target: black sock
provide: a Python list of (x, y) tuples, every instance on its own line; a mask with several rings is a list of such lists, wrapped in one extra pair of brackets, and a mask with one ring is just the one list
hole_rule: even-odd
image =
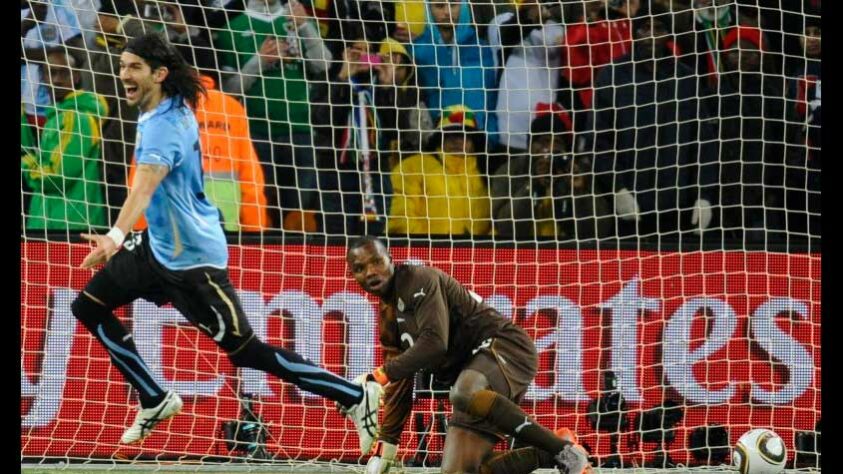
[(141, 406), (145, 408), (152, 408), (162, 402), (167, 392), (155, 381), (150, 370), (139, 355), (133, 340), (121, 322), (109, 309), (94, 301), (83, 293), (79, 295), (72, 305), (72, 311), (74, 315), (98, 340), (109, 354), (113, 364), (138, 393)]
[(363, 398), (363, 391), (362, 387), (314, 364), (297, 353), (286, 349), (269, 345), (255, 338), (234, 354), (229, 356), (234, 364), (241, 367), (248, 367), (267, 372), (283, 380), (294, 384), (302, 389), (339, 403), (346, 408), (353, 406), (361, 402)]
[(489, 390), (480, 390), (474, 394), (468, 405), (467, 412), (472, 415), (484, 418), (502, 431), (529, 445), (552, 454), (559, 453), (567, 445), (571, 443), (562, 439), (548, 429), (538, 424), (521, 409), (518, 405), (499, 394)]

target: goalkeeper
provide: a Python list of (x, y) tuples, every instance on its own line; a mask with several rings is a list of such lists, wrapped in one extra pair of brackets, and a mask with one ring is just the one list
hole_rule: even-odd
[[(203, 192), (202, 161), (197, 120), (191, 110), (203, 90), (198, 75), (163, 36), (153, 33), (131, 39), (120, 56), (120, 79), (125, 90), (127, 103), (140, 109), (135, 155), (138, 163), (133, 184), (115, 225), (107, 235), (81, 235), (97, 245), (82, 262), (83, 269), (104, 263), (105, 267), (94, 275), (72, 305), (73, 314), (105, 348), (114, 364), (139, 395), (140, 408), (133, 423), (122, 436), (121, 443), (131, 444), (143, 440), (158, 423), (179, 413), (183, 403), (177, 394), (162, 387), (140, 356), (130, 335), (112, 311), (141, 297), (161, 306), (169, 301), (193, 324), (210, 337), (224, 350), (234, 365), (268, 372), (301, 388), (337, 402), (352, 419), (361, 435), (361, 450), (368, 453), (377, 429), (377, 411), (382, 390), (376, 382), (353, 383), (315, 365), (294, 352), (266, 344), (258, 339), (250, 326), (227, 272), (227, 243), (220, 223), (218, 210), (210, 204)], [(125, 236), (143, 212), (148, 223), (147, 231)]]
[[(386, 356), (384, 365), (374, 370), (368, 378), (386, 386), (384, 416), (375, 453), (367, 464), (367, 474), (387, 473), (395, 462), (398, 440), (412, 409), (414, 374), (420, 370), (430, 370), (438, 380), (451, 386), (450, 398), (454, 411), (448, 425), (441, 468), (442, 473), (529, 473), (539, 468), (557, 467), (565, 474), (580, 474), (588, 469), (587, 453), (565, 427), (555, 433), (533, 421), (517, 404), (536, 375), (538, 357), (534, 343), (524, 331), (484, 303), (481, 298), (438, 269), (403, 264), (395, 266), (389, 253), (380, 240), (366, 236), (353, 241), (347, 252), (347, 263), (354, 278), (365, 291), (380, 298), (379, 335)], [(513, 436), (530, 447), (493, 455), (492, 450), (503, 434)]]

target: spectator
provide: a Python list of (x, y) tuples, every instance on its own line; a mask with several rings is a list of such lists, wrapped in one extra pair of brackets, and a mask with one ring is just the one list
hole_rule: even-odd
[(265, 181), (263, 171), (250, 137), (246, 112), (242, 105), (231, 96), (219, 91), (213, 78), (204, 70), (201, 79), (207, 95), (200, 97), (195, 113), (199, 126), (201, 146), (203, 153), (204, 189), (209, 200), (221, 210), (225, 230), (230, 231), (258, 232), (269, 228), (269, 220), (266, 206)]
[[(394, 20), (394, 1), (363, 0), (312, 0), (304, 3), (317, 20), (321, 36), (334, 59), (341, 59), (348, 42), (356, 40), (358, 25), (365, 25), (366, 41), (373, 43), (378, 43), (393, 33), (396, 27)], [(334, 67), (330, 72), (331, 77), (335, 77), (342, 65), (342, 61), (336, 61)]]
[(380, 56), (373, 55), (373, 46), (364, 39), (366, 35), (362, 26), (358, 26), (354, 32), (345, 31), (352, 40), (342, 54), (343, 65), (331, 82), (329, 91), (324, 102), (313, 106), (314, 121), (319, 124), (320, 143), (327, 145), (318, 150), (320, 160), (319, 188), (323, 195), (324, 231), (331, 234), (362, 235), (383, 233), (387, 206), (385, 196), (391, 193), (388, 179), (380, 172), (387, 169), (387, 154), (381, 153), (378, 145), (381, 126), (375, 102), (374, 85), (375, 74), (373, 69), (380, 60)]
[[(268, 228), (268, 220), (263, 171), (249, 136), (248, 121), (244, 108), (236, 99), (218, 90), (216, 84), (211, 76), (202, 70), (201, 80), (207, 94), (200, 96), (195, 113), (198, 122), (203, 163), (204, 192), (212, 204), (219, 208), (225, 230), (231, 232), (259, 232)], [(134, 229), (139, 230), (147, 227), (143, 215)], [(128, 185), (134, 182), (134, 163), (129, 175)]]
[(391, 178), (394, 194), (389, 214), (388, 231), (394, 235), (487, 235), (491, 232), (490, 213), (490, 201), (485, 181), (479, 171), (476, 153), (484, 139), (478, 135), (477, 121), (473, 112), (462, 106), (454, 106), (445, 110), (439, 124), (442, 137), (434, 142), (442, 144), (435, 154), (421, 154), (405, 159), (392, 171)]
[(413, 39), (411, 51), (419, 76), (419, 83), (434, 120), (438, 120), (445, 109), (455, 105), (463, 105), (475, 111), (478, 127), (492, 138), (497, 130), (496, 117), (485, 112), (493, 110), (496, 102), (494, 58), (486, 42), (478, 37), (468, 2), (463, 0), (437, 0), (429, 4), (430, 23), (426, 25), (423, 35)]
[(394, 167), (403, 157), (421, 153), (424, 145), (430, 138), (433, 132), (433, 125), (428, 108), (422, 99), (415, 66), (404, 44), (389, 38), (381, 44), (379, 51), (382, 60), (376, 68), (378, 80), (375, 98), (379, 119), (381, 124), (380, 149), (388, 152), (390, 156), (390, 168)]
[(553, 102), (559, 82), (560, 50), (558, 46), (564, 32), (558, 18), (554, 17), (548, 3), (542, 3), (538, 0), (525, 0), (515, 12), (503, 13), (495, 18), (489, 28), (489, 40), (499, 72), (498, 76), (499, 92), (496, 110), (500, 144), (508, 147), (511, 154), (523, 154), (527, 150), (531, 116), (537, 104)]
[[(147, 0), (142, 11), (143, 18), (147, 23), (147, 29), (163, 29), (166, 33), (169, 40), (189, 63), (205, 71), (214, 71), (218, 69), (214, 52), (201, 19), (195, 18), (201, 13), (196, 6), (188, 6), (179, 4), (195, 3), (196, 0), (183, 0), (179, 2), (167, 3), (167, 0)], [(137, 35), (132, 33), (131, 38)]]
[(820, 237), (820, 194), (821, 146), (822, 142), (821, 131), (822, 124), (821, 111), (821, 28), (819, 16), (807, 16), (805, 20), (805, 33), (802, 37), (802, 44), (804, 59), (801, 65), (791, 72), (788, 98), (792, 106), (789, 112), (790, 120), (796, 124), (792, 129), (794, 146), (789, 148), (787, 169), (787, 200), (789, 231), (798, 233), (807, 234), (813, 237)]
[(762, 67), (768, 63), (762, 59), (766, 41), (758, 28), (736, 27), (729, 30), (723, 41), (725, 50), (722, 61), (725, 68), (720, 81), (722, 164), (721, 179), (723, 187), (722, 205), (724, 216), (724, 225), (733, 237), (762, 243), (767, 237), (784, 238), (780, 232), (784, 230), (783, 166), (787, 133), (784, 93), (784, 80), (783, 76), (766, 73)]
[[(37, 127), (29, 123), (25, 111), (25, 107), (21, 103), (21, 158), (30, 153), (33, 155), (37, 154)], [(21, 212), (20, 229), (24, 230), (24, 217), (30, 206), (32, 195), (27, 184), (25, 173), (21, 173), (21, 187), (22, 193)]]
[(540, 103), (531, 125), (529, 154), (513, 158), (511, 167), (500, 169), (492, 179), (493, 211), (496, 235), (520, 240), (547, 237), (563, 240), (573, 239), (582, 240), (608, 237), (612, 229), (612, 220), (610, 207), (605, 198), (592, 192), (590, 181), (585, 175), (590, 165), (586, 158), (572, 156), (568, 151), (568, 144), (572, 141), (567, 136), (571, 131), (571, 117), (557, 104)]
[(250, 132), (264, 169), (269, 189), (280, 191), (270, 193), (268, 200), (271, 210), (278, 211), (281, 206), (283, 214), (274, 216), (277, 223), (283, 222), (283, 227), (288, 230), (316, 231), (317, 227), (315, 211), (319, 208), (310, 113), (309, 92), (307, 77), (311, 75), (324, 77), (331, 55), (324, 43), (314, 20), (297, 0), (284, 4), (278, 0), (248, 1), (244, 13), (232, 19), (226, 30), (219, 34), (216, 46), (220, 51), (220, 61), (223, 67), (223, 91), (245, 96), (245, 106), (250, 119)]
[[(392, 34), (393, 39), (403, 42), (409, 42), (423, 33), (427, 24), (427, 10), (426, 3), (421, 0), (395, 0), (395, 19), (397, 26), (396, 30)], [(513, 2), (509, 0), (477, 0), (468, 3), (477, 28), (477, 33), (480, 38), (487, 38), (487, 27), (496, 16), (509, 11), (513, 11), (518, 2)]]
[[(566, 28), (562, 41), (562, 52), (561, 56), (563, 84), (566, 84), (577, 93), (569, 97), (563, 92), (560, 96), (560, 102), (569, 109), (576, 111), (590, 109), (594, 92), (592, 86), (602, 67), (616, 59), (629, 54), (632, 47), (632, 19), (646, 12), (641, 5), (641, 0), (599, 0), (586, 2), (581, 16)], [(577, 130), (581, 128), (578, 120), (574, 123)]]
[(739, 15), (733, 0), (693, 0), (694, 29), (678, 36), (678, 40), (683, 50), (695, 53), (683, 57), (683, 62), (694, 69), (697, 74), (704, 77), (710, 90), (717, 90), (718, 74), (723, 71), (722, 57), (718, 53), (724, 49), (723, 40), (724, 36), (736, 25), (746, 25), (756, 23), (756, 20), (744, 15)]
[(396, 29), (393, 33), (393, 38), (404, 43), (409, 43), (415, 38), (423, 34), (427, 23), (427, 8), (426, 3), (422, 0), (399, 0), (395, 2), (395, 13)]
[(33, 194), (26, 218), (26, 228), (30, 230), (88, 230), (107, 227), (102, 185), (102, 171), (100, 161), (100, 135), (101, 118), (107, 116), (108, 108), (104, 99), (90, 92), (78, 89), (80, 78), (74, 68), (78, 67), (74, 58), (62, 49), (48, 51), (46, 55), (47, 66), (43, 80), (48, 85), (54, 106), (49, 109), (46, 122), (39, 141), (40, 148), (29, 148), (21, 159), (22, 172)]
[[(393, 39), (386, 39), (379, 47), (380, 55), (372, 55), (374, 48), (363, 39), (362, 27), (355, 32), (358, 39), (342, 54), (346, 62), (333, 81), (323, 104), (314, 105), (315, 120), (322, 124), (327, 121), (329, 126), (319, 125), (320, 142), (330, 145), (320, 151), (322, 165), (320, 173), (320, 188), (324, 199), (325, 231), (329, 233), (360, 234), (382, 234), (392, 186), (385, 172), (393, 167), (402, 157), (422, 153), (422, 140), (431, 134), (431, 120), (416, 85), (415, 69), (404, 46)], [(367, 110), (365, 124), (361, 121), (360, 110)], [(366, 132), (366, 150), (362, 148), (364, 128)]]
[[(680, 230), (680, 212), (693, 205), (689, 222), (697, 232), (706, 229), (711, 223), (716, 196), (715, 133), (709, 122), (710, 115), (698, 97), (698, 85), (693, 70), (676, 61), (667, 45), (672, 25), (670, 15), (658, 14), (637, 20), (633, 53), (603, 68), (595, 83), (594, 112), (590, 117), (588, 130), (593, 130), (594, 170), (605, 188), (615, 192), (614, 208), (621, 221), (617, 224), (619, 234), (644, 236), (656, 233), (662, 238)], [(683, 213), (682, 227), (688, 227)]]
[(21, 98), (29, 121), (33, 124), (44, 125), (49, 108), (52, 104), (48, 85), (39, 83), (44, 74), (40, 65), (45, 63), (45, 48), (63, 45), (83, 50), (87, 39), (91, 39), (96, 11), (99, 6), (99, 0), (42, 0), (42, 2), (31, 2), (27, 0), (21, 0), (21, 36), (23, 48), (23, 54), (21, 58)]

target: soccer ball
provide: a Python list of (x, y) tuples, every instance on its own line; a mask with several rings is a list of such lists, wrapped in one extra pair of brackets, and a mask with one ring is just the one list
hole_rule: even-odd
[(740, 474), (779, 474), (783, 472), (787, 458), (786, 446), (778, 434), (768, 429), (752, 429), (741, 436), (732, 453), (732, 465), (739, 469)]

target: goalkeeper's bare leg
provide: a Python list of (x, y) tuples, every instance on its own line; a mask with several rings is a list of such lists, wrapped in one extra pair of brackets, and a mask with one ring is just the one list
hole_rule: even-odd
[[(442, 473), (475, 472), (502, 472), (496, 468), (506, 466), (511, 474), (528, 473), (536, 469), (536, 464), (547, 464), (548, 460), (566, 474), (582, 474), (588, 467), (587, 453), (579, 446), (535, 422), (517, 404), (535, 375), (537, 362), (533, 343), (523, 331), (513, 327), (508, 332), (477, 348), (451, 388), (450, 399), (454, 410), (444, 448)], [(532, 447), (532, 451), (522, 451), (501, 459), (490, 457), (493, 445), (501, 438), (501, 434), (509, 435)]]

